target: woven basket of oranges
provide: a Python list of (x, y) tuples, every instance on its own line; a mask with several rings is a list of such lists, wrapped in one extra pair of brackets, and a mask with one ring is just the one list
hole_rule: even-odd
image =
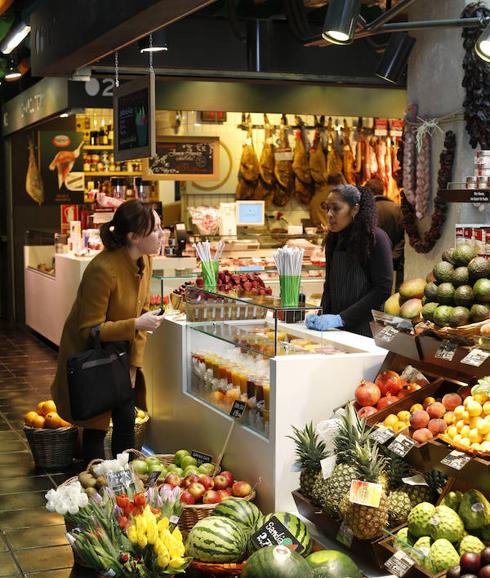
[(55, 403), (50, 399), (39, 403), (35, 410), (28, 412), (24, 417), (25, 422), (24, 431), (32, 453), (34, 461), (37, 467), (48, 469), (60, 469), (70, 466), (74, 458), (78, 436), (78, 429), (58, 415)]

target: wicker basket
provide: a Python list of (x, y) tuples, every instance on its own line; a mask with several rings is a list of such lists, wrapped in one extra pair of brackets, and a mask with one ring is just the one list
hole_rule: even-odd
[[(141, 422), (135, 423), (135, 447), (137, 450), (141, 450), (145, 437), (147, 431), (150, 418), (147, 413), (145, 417)], [(111, 445), (113, 428), (112, 422), (104, 439), (104, 451), (106, 459), (113, 459)]]
[(244, 563), (229, 563), (225, 564), (205, 563), (193, 560), (191, 563), (192, 568), (209, 577), (218, 576), (225, 578), (232, 578), (241, 574), (244, 567)]
[(37, 467), (48, 469), (60, 469), (69, 467), (72, 463), (75, 453), (78, 437), (78, 428), (73, 426), (55, 429), (39, 428), (35, 428), (28, 426), (24, 426), (24, 431), (32, 453), (34, 461)]
[(481, 322), (465, 325), (458, 327), (440, 327), (430, 322), (426, 324), (432, 333), (444, 339), (455, 341), (462, 344), (468, 345), (473, 344), (473, 338), (480, 336), (480, 330), (482, 326), (490, 322), (487, 320)]

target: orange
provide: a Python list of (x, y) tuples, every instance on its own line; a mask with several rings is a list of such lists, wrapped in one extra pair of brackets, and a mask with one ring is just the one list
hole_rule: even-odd
[(25, 424), (32, 427), (33, 421), (38, 415), (36, 411), (30, 411), (24, 415)]
[(236, 388), (232, 388), (232, 389), (227, 390), (225, 395), (227, 400), (239, 400), (241, 395), (241, 394), (240, 390)]
[(55, 412), (49, 412), (45, 417), (45, 427), (53, 429), (57, 429), (57, 428), (61, 427), (62, 422), (62, 418)]
[(483, 406), (483, 410), (485, 414), (486, 415), (490, 415), (490, 401), (486, 401)]
[(71, 427), (72, 425), (71, 423), (67, 421), (62, 418), (61, 419), (61, 426), (59, 427)]
[(212, 401), (219, 402), (223, 400), (224, 399), (224, 395), (221, 391), (217, 390), (212, 392), (211, 397)]
[(412, 413), (417, 410), (422, 410), (424, 409), (422, 405), (423, 404), (418, 403), (411, 405), (410, 412)]
[(34, 417), (32, 421), (32, 427), (39, 428), (44, 428), (45, 422), (45, 418), (42, 416), (38, 415)]

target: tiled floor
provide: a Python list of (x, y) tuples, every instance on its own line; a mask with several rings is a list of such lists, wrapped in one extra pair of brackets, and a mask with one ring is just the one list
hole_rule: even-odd
[(39, 400), (50, 398), (49, 389), (56, 365), (56, 352), (22, 328), (12, 328), (0, 323), (0, 577), (70, 578), (94, 578), (95, 573), (73, 565), (73, 555), (66, 541), (63, 517), (46, 511), (44, 495), (47, 490), (64, 481), (72, 472), (49, 472), (35, 469), (22, 429), (24, 414), (35, 407)]

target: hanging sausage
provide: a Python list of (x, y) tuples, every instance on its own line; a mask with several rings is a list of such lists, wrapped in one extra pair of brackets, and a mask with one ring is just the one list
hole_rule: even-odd
[(259, 169), (260, 173), (255, 196), (256, 199), (265, 201), (266, 206), (269, 206), (273, 201), (275, 187), (274, 168), (274, 147), (272, 143), (272, 128), (266, 114), (264, 114), (264, 143), (259, 162)]
[(295, 133), (295, 146), (292, 166), (294, 173), (294, 190), (297, 198), (302, 204), (309, 205), (313, 194), (313, 181), (310, 173), (309, 164), (305, 143), (304, 124), (302, 120), (299, 116), (295, 116), (295, 122), (297, 127)]
[(259, 176), (259, 165), (253, 144), (252, 136), (252, 124), (250, 114), (245, 119), (242, 115), (242, 121), (247, 127), (247, 137), (244, 143), (240, 163), (238, 178), (238, 183), (236, 193), (237, 200), (245, 200), (254, 198)]
[(292, 193), (294, 185), (294, 175), (292, 167), (292, 152), (289, 144), (287, 130), (287, 117), (283, 114), (281, 118), (279, 132), (279, 146), (275, 151), (275, 158), (274, 173), (276, 178), (277, 184), (274, 195), (274, 205), (282, 207), (288, 203)]

